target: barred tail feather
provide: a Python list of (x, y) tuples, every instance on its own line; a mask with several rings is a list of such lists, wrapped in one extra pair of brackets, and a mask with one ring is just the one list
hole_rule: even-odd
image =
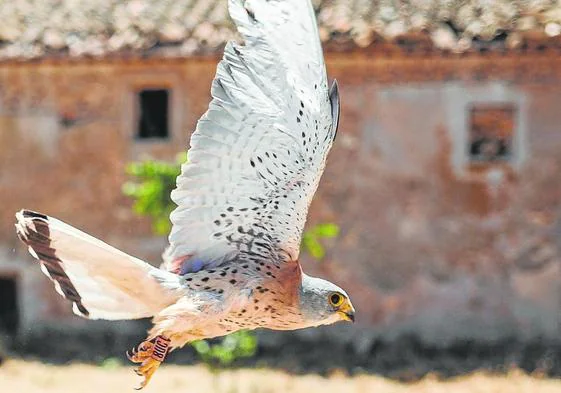
[(27, 210), (16, 213), (16, 230), (19, 237), (28, 247), (32, 256), (39, 260), (42, 270), (54, 283), (57, 292), (73, 303), (73, 310), (76, 314), (86, 318), (115, 320), (120, 319), (134, 319), (152, 316), (176, 301), (179, 295), (177, 290), (169, 283), (174, 281), (171, 273), (165, 272), (120, 251), (93, 237), (54, 218)]

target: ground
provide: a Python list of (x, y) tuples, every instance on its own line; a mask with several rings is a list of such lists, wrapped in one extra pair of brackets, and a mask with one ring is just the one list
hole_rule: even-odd
[[(402, 393), (407, 392), (440, 393), (456, 392), (460, 393), (501, 392), (517, 393), (527, 392), (538, 393), (561, 392), (561, 380), (528, 375), (516, 369), (502, 375), (493, 375), (481, 372), (442, 381), (431, 375), (415, 383), (402, 383), (376, 376), (362, 376), (348, 377), (340, 373), (335, 373), (327, 378), (315, 375), (295, 376), (279, 371), (250, 369), (213, 373), (203, 366), (187, 366), (165, 365), (157, 373), (145, 392), (186, 393), (194, 392), (217, 393), (291, 393), (318, 392), (326, 393), (357, 392)], [(132, 392), (139, 380), (130, 368), (110, 361), (99, 366), (80, 364), (61, 366), (18, 360), (10, 360), (0, 365), (0, 378), (2, 390), (7, 392), (44, 393), (54, 392), (61, 393), (78, 391), (82, 393), (115, 392)]]

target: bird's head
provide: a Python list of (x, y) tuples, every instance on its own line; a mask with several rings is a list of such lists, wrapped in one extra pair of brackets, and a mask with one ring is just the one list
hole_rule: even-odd
[(322, 279), (308, 276), (303, 273), (302, 280), (302, 285), (300, 291), (300, 308), (303, 316), (308, 326), (314, 326), (331, 324), (340, 321), (347, 321), (354, 322), (355, 318), (355, 311), (350, 299), (344, 290), (332, 283)]

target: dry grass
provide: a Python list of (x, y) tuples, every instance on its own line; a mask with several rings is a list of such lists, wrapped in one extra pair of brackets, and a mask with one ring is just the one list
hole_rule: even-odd
[[(463, 393), (496, 392), (519, 393), (523, 392), (538, 393), (561, 392), (561, 380), (545, 379), (529, 376), (517, 371), (512, 371), (507, 375), (497, 376), (479, 373), (443, 381), (428, 377), (421, 381), (410, 384), (400, 383), (375, 376), (362, 376), (350, 378), (342, 375), (335, 375), (325, 378), (313, 375), (303, 376), (293, 376), (279, 371), (265, 370), (251, 370), (229, 371), (213, 374), (202, 366), (191, 367), (169, 365), (161, 368), (144, 392), (189, 393), (314, 393), (337, 393), (346, 392), (367, 393), (371, 392), (388, 393), (416, 392), (423, 393), (445, 393), (458, 392)], [(37, 362), (26, 362), (12, 359), (0, 367), (0, 386), (3, 392), (31, 393), (36, 392), (46, 393), (51, 392), (63, 393), (68, 392), (92, 393), (131, 392), (139, 381), (130, 368), (119, 366), (110, 368), (79, 364), (64, 366), (47, 365)]]

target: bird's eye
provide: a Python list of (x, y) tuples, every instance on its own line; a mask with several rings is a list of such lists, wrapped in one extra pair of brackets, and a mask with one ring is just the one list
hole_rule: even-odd
[(337, 307), (341, 305), (342, 304), (344, 299), (342, 295), (338, 293), (332, 293), (329, 297), (329, 301), (330, 303), (333, 307)]

